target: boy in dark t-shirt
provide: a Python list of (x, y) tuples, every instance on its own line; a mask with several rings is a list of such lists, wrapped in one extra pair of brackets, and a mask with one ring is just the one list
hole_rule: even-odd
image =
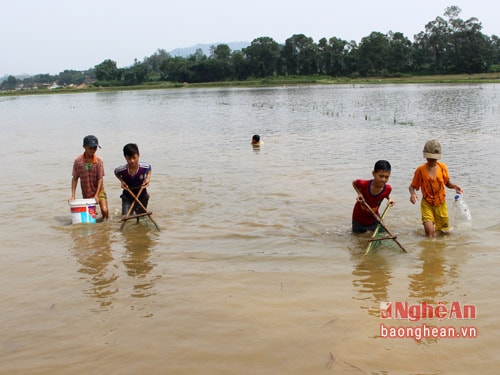
[[(126, 215), (134, 199), (127, 189), (131, 190), (133, 194), (137, 197), (144, 207), (147, 207), (149, 196), (146, 187), (149, 185), (151, 173), (151, 164), (139, 161), (140, 156), (138, 146), (132, 143), (124, 145), (123, 151), (127, 164), (117, 167), (114, 172), (116, 177), (121, 181), (121, 187), (124, 189), (121, 196), (122, 202), (122, 215)], [(135, 205), (134, 208), (135, 214), (144, 213), (144, 209), (139, 205)], [(140, 196), (137, 195), (141, 192)]]

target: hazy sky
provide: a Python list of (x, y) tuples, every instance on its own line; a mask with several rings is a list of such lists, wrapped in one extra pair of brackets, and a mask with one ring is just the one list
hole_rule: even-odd
[(417, 1), (401, 0), (250, 0), (246, 1), (230, 0), (11, 0), (0, 0), (0, 75), (29, 73), (34, 74), (43, 73), (56, 74), (66, 69), (83, 70), (93, 67), (106, 59), (115, 60), (119, 67), (124, 67), (153, 54), (159, 48), (169, 51), (202, 43), (216, 44), (252, 40), (264, 36), (273, 38), (276, 42), (281, 43), (294, 34), (305, 34), (316, 42), (323, 37), (337, 37), (358, 42), (373, 31), (385, 33), (389, 31), (401, 32), (412, 41), (414, 35), (425, 29), (425, 24), (442, 15), (448, 6), (455, 5), (463, 10), (459, 17), (465, 20), (475, 16), (483, 25), (483, 34), (500, 36), (500, 24), (498, 20), (500, 4), (492, 0), (421, 0)]

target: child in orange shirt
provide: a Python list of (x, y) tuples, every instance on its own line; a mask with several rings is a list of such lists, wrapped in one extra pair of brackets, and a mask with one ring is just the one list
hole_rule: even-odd
[(416, 191), (421, 188), (422, 192), (421, 209), (422, 221), (425, 231), (426, 237), (434, 237), (435, 230), (440, 230), (447, 234), (450, 230), (448, 212), (445, 197), (446, 196), (445, 187), (455, 190), (459, 194), (463, 194), (463, 189), (458, 185), (451, 182), (449, 176), (446, 164), (438, 161), (441, 157), (441, 146), (439, 142), (435, 140), (431, 140), (425, 143), (423, 151), (423, 155), (427, 162), (419, 166), (415, 171), (413, 179), (409, 187), (410, 197), (410, 203), (415, 204), (418, 199)]

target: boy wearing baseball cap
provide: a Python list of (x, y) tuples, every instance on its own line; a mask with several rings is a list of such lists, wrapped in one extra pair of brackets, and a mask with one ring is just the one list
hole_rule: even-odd
[(71, 186), (72, 194), (69, 200), (74, 200), (76, 195), (76, 189), (79, 178), (82, 191), (83, 199), (89, 199), (94, 198), (99, 204), (104, 221), (109, 217), (106, 193), (103, 186), (104, 166), (102, 158), (96, 155), (97, 148), (99, 147), (98, 140), (94, 135), (86, 135), (83, 140), (84, 153), (75, 158), (73, 165), (72, 179)]
[(422, 192), (421, 208), (422, 222), (424, 226), (425, 233), (427, 237), (434, 237), (435, 229), (446, 233), (450, 231), (450, 227), (447, 207), (445, 197), (446, 196), (445, 187), (455, 190), (459, 194), (463, 194), (463, 189), (458, 185), (451, 182), (446, 164), (438, 161), (441, 157), (441, 144), (436, 140), (431, 140), (426, 142), (423, 151), (423, 155), (427, 162), (419, 166), (415, 171), (413, 179), (409, 187), (410, 197), (410, 203), (415, 204), (418, 199), (417, 192), (420, 188)]

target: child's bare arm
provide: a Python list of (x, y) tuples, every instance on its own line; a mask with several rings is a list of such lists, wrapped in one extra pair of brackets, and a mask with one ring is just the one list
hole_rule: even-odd
[(356, 180), (353, 180), (352, 185), (354, 189), (357, 193), (357, 197), (356, 200), (360, 202), (361, 202), (365, 199), (364, 198), (362, 194), (356, 186), (355, 183)]
[(390, 206), (394, 206), (396, 203), (396, 201), (390, 196), (388, 196), (387, 199)]
[(409, 186), (410, 198), (410, 202), (413, 204), (415, 204), (418, 199), (418, 197), (415, 188), (411, 185)]
[(120, 176), (116, 173), (115, 174), (115, 175), (120, 182), (121, 184), (121, 188), (127, 190), (128, 186), (127, 185)]
[(464, 191), (463, 190), (459, 185), (453, 183), (449, 180), (446, 184), (446, 188), (447, 187), (451, 189), (453, 189), (459, 194), (463, 194)]
[(142, 186), (146, 186), (145, 187), (149, 186), (151, 174), (151, 170), (150, 170), (147, 175), (143, 182)]
[(75, 200), (76, 194), (76, 190), (78, 179), (73, 177), (72, 179), (71, 186), (71, 195), (70, 200)]

